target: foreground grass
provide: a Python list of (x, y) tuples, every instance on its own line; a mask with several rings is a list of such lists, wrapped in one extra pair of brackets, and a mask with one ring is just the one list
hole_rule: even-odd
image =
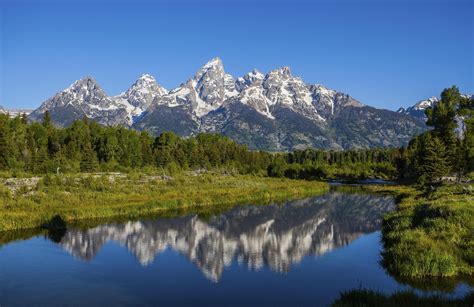
[(176, 177), (172, 180), (164, 180), (160, 178), (134, 174), (125, 176), (91, 175), (66, 175), (48, 176), (42, 179), (33, 191), (21, 190), (12, 195), (5, 187), (0, 187), (0, 231), (33, 228), (48, 222), (57, 215), (67, 222), (73, 222), (86, 219), (109, 218), (121, 216), (131, 218), (180, 209), (186, 209), (223, 206), (241, 203), (269, 203), (282, 201), (291, 198), (301, 198), (326, 192), (328, 187), (327, 183), (239, 175), (201, 174), (197, 176), (187, 175)]
[(352, 306), (361, 307), (363, 306), (368, 307), (391, 306), (395, 307), (404, 306), (411, 306), (415, 307), (422, 306), (438, 307), (447, 306), (472, 306), (474, 303), (474, 292), (461, 299), (450, 299), (440, 296), (435, 295), (431, 296), (419, 296), (410, 291), (406, 291), (398, 292), (388, 296), (371, 290), (359, 289), (361, 290), (353, 290), (342, 293), (338, 299), (331, 305), (334, 307), (339, 307)]
[(424, 193), (411, 187), (401, 186), (367, 187), (373, 191), (390, 193), (399, 199), (399, 205), (397, 210), (385, 215), (382, 230), (384, 247), (383, 258), (384, 265), (389, 272), (402, 277), (417, 278), (468, 276), (474, 276), (474, 200), (473, 185), (447, 184), (430, 193)]

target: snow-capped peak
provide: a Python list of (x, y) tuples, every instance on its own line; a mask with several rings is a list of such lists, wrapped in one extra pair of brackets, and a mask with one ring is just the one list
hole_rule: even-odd
[(97, 83), (95, 79), (89, 76), (80, 79), (71, 84), (65, 91), (66, 91), (85, 94), (90, 94), (93, 92), (103, 92), (103, 91)]
[(142, 74), (132, 86), (127, 90), (126, 95), (128, 96), (132, 96), (138, 93), (145, 94), (151, 93), (151, 96), (164, 95), (169, 92), (164, 88), (159, 85), (154, 77), (148, 74)]
[(292, 78), (291, 69), (289, 68), (291, 67), (285, 66), (273, 70), (268, 73), (267, 78), (271, 77), (275, 78), (276, 77), (283, 79), (287, 79)]
[(428, 99), (422, 100), (415, 104), (413, 107), (414, 110), (424, 110), (428, 108), (433, 106), (439, 100), (437, 97), (433, 96), (429, 98)]
[(262, 82), (262, 85), (265, 89), (265, 94), (273, 104), (280, 103), (290, 105), (301, 102), (302, 104), (311, 105), (312, 100), (310, 91), (304, 82), (299, 78), (295, 78), (291, 75), (291, 71), (289, 67), (282, 67), (271, 71), (267, 74)]
[(45, 106), (49, 108), (54, 105), (65, 105), (69, 104), (78, 105), (85, 103), (92, 104), (98, 107), (110, 107), (110, 101), (107, 96), (103, 90), (98, 84), (95, 79), (89, 76), (87, 76), (78, 80), (73, 83), (66, 89), (58, 93), (51, 99), (45, 102)]
[(155, 78), (149, 74), (145, 73), (141, 75), (138, 79), (138, 80), (142, 80), (146, 82), (156, 82)]
[(127, 114), (127, 122), (131, 125), (135, 117), (139, 117), (144, 111), (148, 109), (156, 97), (162, 96), (168, 93), (168, 91), (157, 83), (155, 78), (148, 74), (142, 74), (131, 86), (126, 92), (112, 98), (116, 106), (125, 110)]
[(439, 98), (435, 96), (432, 96), (432, 97), (419, 101), (415, 104), (406, 108), (401, 107), (396, 112), (412, 116), (421, 120), (422, 121), (426, 121), (427, 118), (425, 112), (426, 109), (435, 105), (439, 100)]
[(218, 57), (214, 57), (203, 66), (202, 69), (207, 69), (217, 67), (223, 67), (222, 60)]
[(197, 82), (198, 82), (207, 74), (216, 74), (216, 75), (224, 77), (224, 68), (222, 62), (220, 58), (216, 57), (207, 62), (204, 66), (201, 67), (195, 75), (193, 79)]
[[(231, 88), (234, 84), (233, 79), (230, 75), (226, 75), (224, 69), (221, 59), (217, 57), (207, 62), (196, 74), (193, 79), (189, 80), (187, 84), (191, 91), (194, 92), (194, 95), (187, 95), (190, 101), (195, 114), (200, 117), (221, 106), (225, 99), (238, 93), (232, 93), (236, 87)], [(227, 87), (229, 90), (225, 91)]]
[(250, 72), (244, 75), (243, 77), (239, 77), (236, 82), (236, 86), (237, 90), (242, 91), (246, 88), (252, 85), (257, 83), (260, 84), (266, 76), (256, 69), (255, 69)]
[(180, 105), (189, 106), (193, 114), (197, 117), (201, 117), (216, 109), (222, 105), (225, 100), (234, 96), (239, 95), (235, 85), (235, 81), (231, 75), (225, 73), (221, 59), (217, 57), (212, 59), (199, 69), (195, 75), (185, 83), (172, 90), (167, 94), (156, 100), (156, 105), (165, 105), (169, 107), (175, 107)]

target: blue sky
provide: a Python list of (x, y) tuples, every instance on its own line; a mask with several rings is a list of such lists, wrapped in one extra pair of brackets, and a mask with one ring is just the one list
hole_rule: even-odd
[(282, 66), (290, 66), (294, 75), (300, 76), (308, 83), (318, 83), (347, 93), (366, 104), (394, 110), (433, 95), (438, 95), (442, 89), (455, 84), (464, 92), (474, 93), (474, 19), (474, 2), (470, 0), (394, 0), (272, 1), (268, 0), (212, 1), (150, 1), (2, 0), (0, 4), (0, 104), (10, 108), (35, 108), (43, 101), (81, 77), (92, 75), (110, 96), (126, 90), (140, 74), (147, 73), (154, 75), (159, 83), (169, 89), (177, 86), (192, 76), (198, 68), (214, 56), (222, 57), (226, 71), (236, 77), (256, 68), (263, 72)]

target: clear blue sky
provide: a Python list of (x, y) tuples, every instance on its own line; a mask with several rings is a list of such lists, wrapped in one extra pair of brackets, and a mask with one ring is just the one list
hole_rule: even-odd
[(272, 1), (268, 0), (212, 1), (150, 1), (0, 0), (0, 86), (0, 104), (10, 108), (35, 108), (43, 101), (81, 77), (92, 75), (110, 96), (127, 89), (141, 73), (149, 73), (155, 76), (160, 84), (169, 89), (177, 86), (192, 76), (199, 67), (213, 57), (221, 57), (227, 72), (237, 77), (255, 68), (265, 72), (281, 66), (290, 66), (294, 75), (300, 76), (308, 83), (319, 83), (331, 88), (345, 92), (369, 105), (391, 109), (410, 105), (423, 98), (439, 94), (444, 87), (458, 85), (463, 92), (474, 93), (473, 67), (474, 63), (474, 8), (472, 0), (394, 0)]

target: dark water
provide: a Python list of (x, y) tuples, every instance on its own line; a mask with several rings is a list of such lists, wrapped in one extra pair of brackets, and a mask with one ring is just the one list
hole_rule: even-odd
[[(223, 213), (203, 217), (190, 215), (174, 218), (160, 218), (99, 225), (91, 228), (78, 228), (55, 234), (27, 232), (11, 234), (5, 233), (0, 236), (4, 243), (0, 248), (0, 306), (21, 305), (109, 305), (135, 305), (276, 306), (324, 306), (336, 299), (341, 291), (362, 287), (389, 293), (409, 287), (389, 276), (379, 264), (381, 247), (379, 230), (382, 214), (394, 208), (394, 201), (389, 197), (333, 191), (323, 196), (276, 205), (258, 206), (237, 206)], [(449, 296), (463, 296), (470, 288), (460, 282), (450, 290)]]

